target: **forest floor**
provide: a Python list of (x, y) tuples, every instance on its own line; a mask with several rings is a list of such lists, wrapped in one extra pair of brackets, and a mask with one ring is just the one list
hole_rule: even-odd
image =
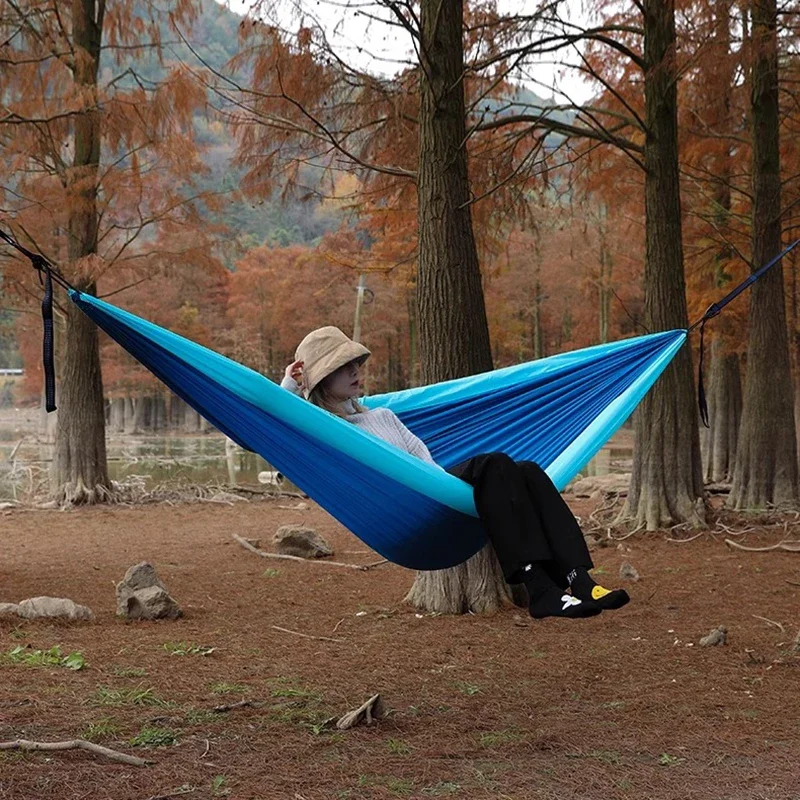
[[(238, 503), (99, 507), (64, 512), (14, 509), (0, 515), (0, 602), (42, 595), (64, 596), (94, 609), (93, 623), (0, 622), (0, 742), (19, 738), (52, 742), (82, 737), (153, 761), (150, 767), (127, 766), (84, 751), (45, 753), (0, 752), (0, 797), (4, 800), (146, 800), (154, 798), (286, 798), (296, 800), (453, 797), (486, 800), (490, 798), (743, 800), (800, 798), (800, 656), (793, 642), (800, 626), (800, 554), (781, 551), (753, 553), (730, 549), (719, 526), (688, 543), (667, 541), (679, 533), (639, 534), (593, 551), (601, 581), (614, 585), (624, 560), (640, 571), (641, 581), (625, 584), (633, 597), (629, 606), (593, 619), (534, 621), (512, 606), (490, 616), (423, 616), (402, 602), (414, 574), (390, 563), (365, 572), (318, 564), (263, 560), (233, 542), (232, 533), (261, 540), (267, 550), (277, 525), (303, 522), (331, 540), (338, 560), (366, 564), (377, 557), (313, 503), (287, 497)], [(186, 614), (177, 621), (127, 623), (115, 616), (114, 584), (130, 565), (149, 559)], [(795, 515), (784, 519), (724, 520), (735, 528), (758, 527), (737, 539), (753, 547), (797, 537)], [(388, 713), (376, 724), (339, 732), (324, 725), (379, 692)], [(86, 664), (82, 670), (19, 663), (21, 656), (58, 646), (62, 655), (81, 652)], [(721, 623), (729, 629), (726, 646), (701, 648), (699, 639)], [(576, 514), (589, 515), (593, 501), (571, 499)], [(253, 704), (217, 713), (214, 707), (247, 699)]]

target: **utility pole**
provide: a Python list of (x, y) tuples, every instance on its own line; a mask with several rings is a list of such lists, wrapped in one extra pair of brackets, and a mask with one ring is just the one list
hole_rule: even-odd
[(353, 334), (353, 341), (360, 342), (361, 332), (361, 316), (364, 299), (365, 289), (366, 291), (365, 280), (365, 273), (361, 272), (357, 289), (357, 296)]

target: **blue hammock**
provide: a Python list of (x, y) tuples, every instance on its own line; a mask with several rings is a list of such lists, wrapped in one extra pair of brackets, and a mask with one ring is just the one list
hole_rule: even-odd
[[(374, 550), (391, 561), (412, 569), (431, 570), (453, 566), (474, 555), (487, 541), (476, 511), (471, 486), (433, 465), (424, 462), (291, 394), (260, 374), (217, 353), (92, 296), (70, 290), (71, 299), (109, 335), (213, 425), (242, 446), (261, 455)], [(562, 489), (622, 424), (686, 340), (686, 330), (673, 330), (588, 348), (471, 377), (367, 398), (367, 407), (388, 407), (427, 444), (437, 462), (447, 468), (481, 452), (497, 451), (541, 464), (558, 487)]]

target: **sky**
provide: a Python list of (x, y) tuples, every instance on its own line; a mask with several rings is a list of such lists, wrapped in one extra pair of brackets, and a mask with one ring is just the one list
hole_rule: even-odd
[[(414, 59), (409, 38), (401, 39), (397, 27), (388, 28), (377, 23), (370, 24), (363, 14), (357, 14), (355, 8), (376, 9), (376, 4), (367, 0), (309, 0), (305, 5), (313, 9), (336, 50), (354, 66), (389, 75), (402, 66), (402, 62)], [(562, 89), (571, 101), (579, 104), (588, 101), (592, 94), (592, 87), (578, 77), (573, 71), (542, 61), (529, 72), (530, 80), (520, 81), (541, 97), (556, 96), (556, 102), (566, 102), (566, 97), (554, 95), (553, 89)], [(530, 0), (500, 0), (499, 7), (505, 14), (530, 8)], [(252, 0), (218, 0), (238, 14), (246, 14), (252, 4)], [(567, 0), (571, 21), (576, 22), (583, 16), (580, 0)], [(564, 53), (563, 57), (575, 62), (574, 54)]]

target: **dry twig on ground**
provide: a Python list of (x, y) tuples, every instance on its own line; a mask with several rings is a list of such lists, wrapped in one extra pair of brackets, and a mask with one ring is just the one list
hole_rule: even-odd
[(389, 562), (385, 559), (365, 565), (360, 565), (348, 563), (333, 561), (325, 559), (310, 559), (286, 554), (270, 553), (262, 550), (256, 547), (244, 538), (234, 533), (233, 538), (243, 547), (249, 551), (263, 558), (270, 558), (300, 562), (311, 564), (324, 564), (330, 566), (334, 566), (348, 568), (360, 571), (366, 571)]
[(106, 757), (113, 760), (136, 766), (147, 766), (150, 762), (140, 758), (122, 753), (82, 739), (54, 742), (40, 742), (21, 739), (0, 743), (0, 750), (47, 751), (58, 751), (76, 749), (83, 749)]
[(272, 628), (281, 632), (292, 634), (304, 638), (340, 643), (346, 642), (346, 639), (312, 635), (284, 628), (276, 625), (271, 625)]

